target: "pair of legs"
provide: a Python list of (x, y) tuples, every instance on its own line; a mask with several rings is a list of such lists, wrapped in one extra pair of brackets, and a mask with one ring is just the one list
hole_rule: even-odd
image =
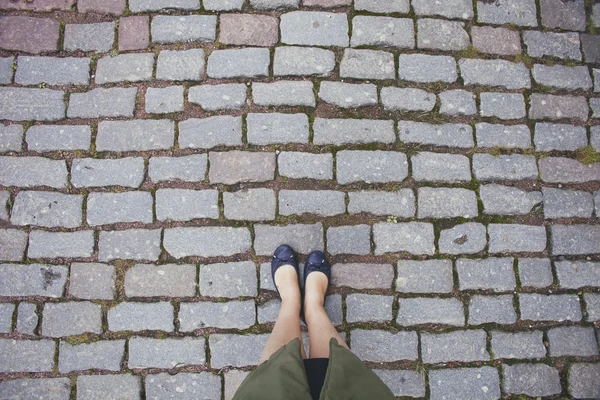
[[(300, 310), (302, 298), (299, 287), (297, 274), (293, 266), (286, 265), (280, 267), (275, 274), (275, 283), (282, 298), (281, 307), (275, 325), (262, 353), (260, 363), (269, 359), (273, 353), (297, 337), (302, 342), (300, 323)], [(324, 309), (324, 300), (328, 285), (328, 280), (325, 274), (315, 271), (308, 275), (306, 281), (304, 305), (304, 312), (309, 334), (310, 358), (329, 358), (329, 342), (331, 338), (336, 339), (339, 344), (347, 348), (346, 344), (335, 329)], [(302, 357), (306, 358), (305, 350), (302, 346)]]

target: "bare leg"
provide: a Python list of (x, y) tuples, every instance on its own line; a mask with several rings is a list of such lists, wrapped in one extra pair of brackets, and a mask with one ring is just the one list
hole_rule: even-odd
[(309, 358), (329, 358), (329, 343), (331, 338), (335, 338), (341, 346), (348, 348), (346, 344), (335, 329), (324, 309), (324, 299), (328, 284), (326, 275), (320, 272), (315, 271), (310, 274), (306, 280), (305, 295), (305, 307), (304, 311), (309, 333), (309, 341), (310, 353)]
[[(275, 283), (280, 293), (282, 300), (280, 310), (275, 325), (263, 351), (260, 361), (261, 363), (269, 359), (271, 355), (294, 339), (299, 338), (302, 344), (299, 312), (300, 314), (301, 297), (296, 270), (290, 265), (285, 265), (278, 268), (275, 274)], [(302, 357), (306, 359), (305, 350), (301, 345)]]

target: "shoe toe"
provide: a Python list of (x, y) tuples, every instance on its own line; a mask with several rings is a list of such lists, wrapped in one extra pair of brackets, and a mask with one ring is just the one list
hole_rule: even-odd
[(280, 245), (275, 251), (273, 256), (281, 260), (286, 260), (294, 256), (294, 252), (292, 248), (290, 246), (286, 245)]

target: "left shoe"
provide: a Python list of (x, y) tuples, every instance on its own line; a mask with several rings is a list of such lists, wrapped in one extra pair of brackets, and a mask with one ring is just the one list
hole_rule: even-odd
[[(321, 272), (325, 274), (328, 280), (328, 290), (331, 283), (331, 266), (329, 262), (323, 252), (319, 251), (312, 251), (308, 256), (306, 262), (304, 266), (303, 283), (303, 288), (306, 288), (306, 283), (308, 275), (313, 272)], [(304, 313), (304, 289), (303, 292), (303, 298), (301, 308), (301, 317), (302, 321), (306, 324)]]
[(275, 282), (275, 274), (277, 270), (282, 266), (286, 265), (290, 265), (294, 267), (296, 271), (298, 279), (298, 285), (300, 284), (299, 269), (296, 259), (294, 250), (289, 246), (284, 244), (279, 246), (275, 251), (272, 257), (271, 264), (272, 280), (281, 301), (281, 296)]

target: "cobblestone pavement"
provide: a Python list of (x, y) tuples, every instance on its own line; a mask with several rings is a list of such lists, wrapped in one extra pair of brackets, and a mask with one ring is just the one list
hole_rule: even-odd
[(268, 258), (278, 244), (289, 243), (303, 256), (314, 249), (326, 249), (333, 264), (333, 288), (325, 306), (352, 349), (402, 398), (461, 399), (588, 398), (600, 396), (600, 360), (597, 329), (600, 323), (600, 51), (600, 3), (573, 0), (249, 0), (0, 0), (0, 346), (0, 399), (228, 399), (257, 362), (279, 308), (270, 276)]

